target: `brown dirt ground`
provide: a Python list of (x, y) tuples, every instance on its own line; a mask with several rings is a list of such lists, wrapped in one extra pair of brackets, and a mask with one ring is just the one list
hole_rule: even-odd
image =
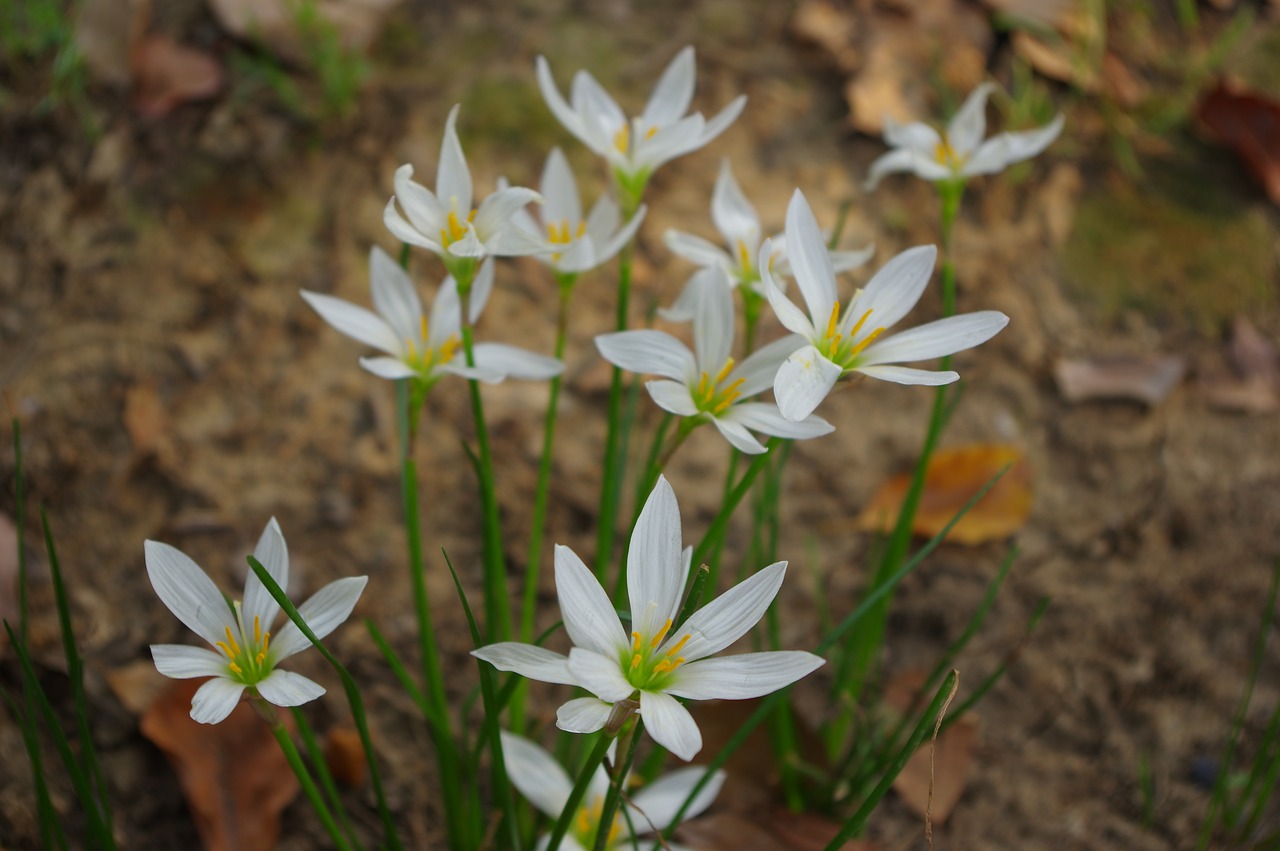
[[(90, 141), (70, 116), (32, 119), (10, 102), (0, 113), (0, 387), (23, 426), (32, 505), (47, 505), (68, 576), (98, 734), (125, 848), (191, 848), (197, 839), (168, 766), (106, 684), (105, 673), (147, 659), (147, 643), (186, 640), (144, 579), (141, 541), (156, 538), (181, 547), (232, 589), (266, 517), (279, 517), (293, 554), (300, 593), (351, 572), (372, 577), (361, 607), (405, 653), (414, 641), (398, 505), (391, 387), (356, 367), (357, 346), (326, 327), (297, 297), (303, 287), (366, 302), (368, 246), (395, 248), (380, 221), (395, 166), (408, 161), (430, 176), (447, 107), (461, 100), (461, 135), (482, 192), (504, 171), (517, 183), (534, 181), (549, 144), (562, 143), (583, 175), (598, 167), (542, 110), (533, 81), (533, 56), (547, 52), (560, 80), (587, 65), (634, 107), (677, 46), (699, 46), (699, 105), (713, 110), (740, 90), (751, 96), (746, 116), (710, 148), (665, 167), (653, 183), (637, 278), (638, 304), (671, 296), (688, 271), (661, 246), (668, 225), (712, 235), (706, 209), (718, 159), (726, 155), (768, 223), (779, 225), (787, 196), (798, 185), (828, 222), (843, 199), (855, 199), (846, 243), (877, 242), (875, 267), (903, 247), (936, 240), (937, 205), (928, 187), (899, 177), (867, 197), (858, 184), (879, 143), (847, 133), (837, 77), (784, 35), (789, 10), (777, 4), (702, 0), (630, 12), (626, 4), (527, 3), (506, 11), (476, 5), (448, 13), (411, 2), (396, 13), (354, 118), (310, 131), (260, 97), (227, 97), (145, 122), (114, 92), (93, 95), (104, 133)], [(1218, 755), (1243, 686), (1271, 562), (1280, 549), (1280, 417), (1214, 411), (1193, 378), (1223, 372), (1222, 327), (1170, 309), (1104, 311), (1067, 284), (1061, 256), (1079, 196), (1123, 181), (1091, 141), (1067, 137), (1020, 182), (986, 180), (969, 193), (957, 236), (961, 309), (998, 308), (1014, 320), (994, 342), (958, 359), (969, 387), (946, 442), (1010, 441), (1024, 446), (1034, 467), (1035, 511), (1017, 539), (1021, 554), (987, 624), (958, 665), (971, 686), (1021, 642), (1027, 617), (1043, 596), (1053, 603), (1006, 678), (975, 711), (982, 724), (971, 778), (952, 819), (936, 833), (937, 848), (1154, 849), (1190, 847), (1208, 796), (1190, 777), (1194, 760)], [(837, 434), (794, 448), (780, 551), (798, 567), (784, 592), (787, 612), (812, 603), (805, 572), (818, 571), (837, 613), (856, 604), (872, 541), (851, 522), (885, 476), (908, 467), (923, 435), (929, 392), (866, 382), (823, 405)], [(606, 380), (589, 340), (612, 323), (608, 275), (582, 282), (575, 302), (548, 539), (591, 553)], [(890, 673), (927, 665), (963, 627), (1008, 547), (944, 547), (900, 589), (884, 663)], [(331, 640), (366, 686), (391, 783), (392, 804), (417, 848), (439, 836), (425, 733), (362, 629), (351, 623)], [(462, 386), (443, 384), (430, 397), (419, 447), (427, 539), (465, 567), (480, 560), (473, 486), (457, 441), (471, 432)], [(522, 565), (546, 388), (513, 382), (486, 391), (513, 573)], [(1056, 358), (1159, 352), (1185, 355), (1192, 377), (1154, 409), (1123, 401), (1065, 404), (1051, 379)], [(535, 263), (505, 263), (485, 325), (494, 336), (549, 351), (555, 286)], [(713, 434), (697, 433), (669, 471), (692, 539), (713, 513), (726, 453)], [(0, 848), (36, 847), (30, 778), (15, 725), (0, 720)], [(472, 688), (469, 642), (442, 564), (430, 576), (455, 698)], [(44, 558), (36, 547), (34, 648), (51, 689), (65, 694)], [(1232, 205), (1266, 222), (1274, 294), (1277, 217), (1232, 165), (1217, 165)], [(886, 848), (922, 847), (920, 822), (891, 796), (871, 825)], [(1246, 731), (1246, 749), (1280, 696), (1273, 642)], [(284, 849), (323, 844), (304, 805), (286, 814)], [(206, 11), (166, 17), (185, 37), (224, 48)], [(1138, 765), (1148, 757), (1155, 781), (1154, 824), (1144, 828)], [(1275, 295), (1251, 318), (1273, 340), (1280, 331)], [(441, 274), (435, 261), (416, 254), (412, 271), (431, 287)], [(788, 625), (791, 647), (815, 641), (802, 618)], [(315, 711), (322, 720), (344, 712), (337, 689)], [(0, 657), (0, 678), (10, 688), (17, 670), (11, 651)], [(296, 669), (325, 678), (320, 659), (300, 657)], [(1200, 144), (1195, 155), (1220, 164), (1225, 153)], [(0, 469), (10, 482), (14, 463), (6, 439)], [(734, 564), (746, 526), (738, 524), (728, 558)], [(12, 487), (4, 487), (0, 510), (14, 516)], [(549, 581), (545, 619), (555, 616)]]

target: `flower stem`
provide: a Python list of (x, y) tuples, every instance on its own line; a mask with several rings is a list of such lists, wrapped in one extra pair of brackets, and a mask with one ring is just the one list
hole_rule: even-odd
[(610, 782), (597, 827), (593, 851), (605, 851), (622, 796), (622, 789), (633, 763), (643, 727), (642, 718), (637, 718), (625, 746), (625, 754), (622, 760), (614, 764), (610, 773)]
[(597, 768), (605, 758), (613, 739), (606, 735), (601, 735), (593, 749), (583, 764), (579, 775), (564, 805), (564, 809), (556, 823), (545, 847), (545, 851), (557, 851), (577, 813), (579, 807)]
[[(603, 465), (595, 567), (596, 577), (602, 581), (613, 550), (626, 453), (626, 446), (622, 436), (623, 370), (615, 366), (612, 373), (608, 405), (608, 416)], [(628, 324), (628, 312), (634, 250), (634, 242), (630, 242), (619, 253), (619, 278), (615, 325), (617, 331), (627, 330)]]
[(335, 847), (341, 851), (352, 851), (352, 847), (338, 827), (319, 790), (312, 779), (296, 748), (288, 731), (276, 716), (274, 710), (263, 699), (254, 697), (253, 701), (255, 706), (263, 716), (300, 783), (313, 808), (328, 832)]

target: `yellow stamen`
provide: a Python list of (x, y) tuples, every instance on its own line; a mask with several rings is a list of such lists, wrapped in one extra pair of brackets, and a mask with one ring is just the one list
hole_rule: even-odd
[(667, 619), (662, 627), (652, 640), (651, 646), (656, 649), (661, 643), (666, 634), (672, 625), (672, 619)]
[(636, 653), (633, 657), (630, 666), (630, 671), (635, 671), (640, 665), (642, 661), (642, 656), (640, 653)]
[(260, 644), (262, 640), (262, 634), (259, 615), (254, 615), (254, 644)]
[(229, 655), (238, 656), (241, 654), (241, 649), (233, 636), (230, 626), (226, 627), (227, 644), (233, 652)]
[(229, 658), (234, 658), (235, 656), (230, 647), (224, 642), (219, 641), (214, 645), (217, 647)]
[(668, 658), (679, 652), (683, 647), (691, 638), (691, 634), (687, 634), (681, 638), (679, 642), (675, 645), (665, 654)]
[(229, 669), (238, 676), (244, 675), (242, 669), (236, 664), (233, 662), (228, 665)]
[(630, 145), (630, 131), (629, 127), (624, 125), (616, 133), (614, 139), (614, 145), (617, 150), (624, 154), (628, 153)]
[(642, 640), (641, 634), (637, 631), (632, 631), (633, 641), (633, 652), (639, 652), (641, 648)]
[(723, 367), (714, 379), (714, 383), (717, 387), (725, 379), (732, 370), (735, 364), (734, 358), (730, 357), (726, 361)]
[(848, 356), (852, 357), (857, 355), (869, 346), (885, 329), (882, 327), (874, 330), (867, 335), (868, 336), (851, 349)]
[(869, 308), (858, 320), (849, 333), (850, 338), (855, 337), (860, 329), (861, 329), (873, 311)]
[(826, 332), (825, 337), (829, 339), (835, 336), (839, 318), (840, 305), (838, 301), (833, 304)]
[(658, 127), (652, 127), (646, 132), (645, 137), (647, 139), (651, 139), (656, 135), (658, 131)]
[(743, 240), (738, 240), (737, 245), (738, 249), (740, 266), (743, 271), (748, 271), (752, 268), (750, 255), (747, 246)]

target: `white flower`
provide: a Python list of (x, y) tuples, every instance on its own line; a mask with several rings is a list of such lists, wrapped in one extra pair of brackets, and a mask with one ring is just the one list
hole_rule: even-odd
[[(309, 641), (291, 620), (273, 637), (270, 631), (280, 607), (253, 572), (249, 571), (243, 601), (229, 602), (196, 562), (172, 546), (149, 540), (144, 543), (146, 567), (152, 585), (160, 599), (179, 620), (216, 649), (210, 650), (183, 645), (151, 645), (153, 658), (159, 673), (175, 678), (213, 677), (198, 689), (192, 701), (191, 717), (199, 723), (219, 723), (231, 713), (246, 688), (256, 691), (263, 699), (282, 707), (298, 706), (322, 696), (326, 689), (306, 677), (276, 668), (279, 662), (311, 646)], [(297, 610), (316, 636), (322, 639), (347, 619), (366, 585), (367, 576), (342, 578), (323, 587)], [(287, 590), (289, 565), (286, 543), (275, 519), (270, 519), (253, 553), (283, 591)]]
[(735, 322), (731, 292), (719, 266), (701, 270), (689, 284), (694, 299), (693, 330), (695, 353), (670, 334), (654, 330), (634, 330), (596, 336), (596, 344), (602, 355), (613, 364), (633, 372), (662, 375), (666, 380), (647, 381), (646, 388), (657, 405), (675, 415), (712, 423), (734, 447), (745, 453), (758, 454), (767, 451), (748, 429), (775, 436), (797, 439), (818, 437), (835, 430), (829, 423), (814, 415), (796, 423), (782, 418), (775, 404), (744, 401), (770, 387), (779, 368), (788, 355), (803, 344), (802, 338), (791, 335), (761, 348), (737, 364), (731, 356)]
[[(559, 274), (577, 275), (606, 263), (631, 240), (645, 216), (646, 208), (642, 205), (623, 227), (617, 204), (606, 195), (602, 195), (584, 220), (577, 184), (566, 158), (559, 148), (554, 148), (548, 157), (541, 178), (541, 223), (525, 208), (513, 215), (514, 224), (529, 233), (550, 243), (554, 252), (538, 256)], [(499, 185), (506, 186), (503, 179)]]
[[(724, 270), (731, 285), (748, 287), (763, 299), (766, 295), (756, 263), (766, 261), (759, 255), (762, 233), (759, 217), (732, 174), (728, 160), (724, 158), (714, 187), (711, 207), (712, 219), (723, 237), (727, 250), (701, 237), (669, 229), (664, 236), (665, 243), (673, 253), (702, 267), (718, 266)], [(861, 266), (874, 253), (874, 245), (857, 251), (829, 251), (833, 269), (837, 273)], [(673, 306), (658, 312), (670, 321), (687, 321), (692, 318), (694, 294), (687, 285)], [(773, 251), (768, 260), (769, 268), (777, 275), (791, 275), (791, 268), (786, 256), (784, 239), (776, 235), (772, 240)]]
[(533, 190), (521, 187), (505, 187), (487, 197), (477, 208), (473, 208), (472, 178), (455, 127), (459, 106), (455, 105), (449, 114), (443, 138), (434, 193), (411, 180), (414, 171), (411, 165), (402, 165), (395, 173), (395, 193), (384, 211), (384, 223), (394, 236), (403, 242), (425, 248), (441, 256), (452, 271), (459, 261), (474, 261), (487, 255), (514, 256), (545, 253), (550, 249), (545, 241), (514, 226), (510, 219), (526, 205), (541, 198)]
[[(618, 812), (608, 830), (607, 850), (633, 848), (633, 837), (666, 830), (673, 822), (683, 803), (705, 773), (705, 768), (694, 766), (670, 773), (651, 782), (629, 796), (628, 816)], [(554, 758), (538, 745), (522, 737), (502, 731), (503, 755), (508, 776), (514, 786), (538, 810), (554, 820), (561, 816), (573, 787), (570, 777)], [(594, 845), (610, 780), (601, 766), (594, 774), (560, 848), (585, 851)], [(699, 815), (713, 803), (723, 785), (725, 772), (717, 770), (684, 812), (687, 819)], [(645, 851), (659, 847), (654, 841), (637, 840), (634, 844)], [(683, 851), (684, 846), (668, 842), (665, 847), (674, 851)]]
[(883, 339), (880, 334), (900, 320), (916, 304), (928, 283), (937, 253), (933, 246), (914, 247), (894, 257), (872, 277), (865, 289), (857, 291), (842, 314), (836, 292), (834, 275), (814, 217), (803, 195), (797, 189), (788, 207), (786, 233), (796, 279), (809, 311), (808, 317), (781, 292), (765, 268), (764, 277), (772, 306), (783, 325), (809, 342), (794, 352), (779, 369), (773, 386), (782, 416), (790, 420), (802, 420), (812, 412), (840, 378), (855, 372), (898, 383), (936, 385), (954, 382), (959, 376), (953, 371), (931, 371), (891, 365), (945, 356), (974, 346), (991, 338), (1008, 323), (1008, 317), (997, 311), (982, 311), (944, 318)]
[(942, 135), (926, 124), (915, 122), (901, 125), (886, 116), (884, 139), (893, 149), (872, 162), (865, 186), (868, 191), (874, 188), (885, 175), (897, 172), (911, 172), (928, 181), (962, 181), (974, 176), (998, 173), (1009, 165), (1036, 156), (1058, 138), (1065, 119), (1060, 113), (1046, 127), (1024, 132), (1005, 132), (983, 142), (986, 129), (985, 110), (987, 98), (996, 87), (990, 83), (983, 83), (971, 92)]
[[(557, 360), (504, 344), (479, 342), (473, 347), (475, 367), (467, 367), (461, 345), (461, 304), (454, 276), (448, 276), (437, 292), (429, 319), (406, 272), (381, 249), (375, 246), (370, 252), (370, 274), (372, 298), (377, 313), (335, 297), (303, 290), (300, 294), (321, 317), (341, 333), (384, 352), (384, 356), (360, 358), (363, 368), (386, 379), (414, 378), (428, 388), (446, 373), (496, 384), (508, 376), (530, 379), (548, 378), (559, 374), (564, 366)], [(478, 320), (493, 286), (493, 260), (484, 261), (476, 274), (468, 302), (470, 322)]]
[(587, 71), (579, 71), (574, 78), (571, 91), (571, 104), (559, 93), (545, 57), (537, 57), (537, 76), (542, 95), (558, 120), (578, 139), (609, 162), (620, 184), (636, 196), (654, 170), (668, 161), (702, 147), (722, 133), (740, 114), (745, 104), (746, 96), (739, 96), (708, 122), (700, 113), (686, 114), (692, 99), (695, 83), (695, 59), (693, 47), (686, 47), (678, 53), (663, 73), (641, 115), (629, 120), (614, 100)]
[(787, 562), (771, 564), (702, 608), (673, 632), (689, 572), (681, 553), (681, 523), (675, 496), (665, 477), (660, 477), (637, 521), (629, 547), (627, 578), (632, 630), (624, 630), (609, 597), (594, 575), (568, 547), (555, 547), (556, 584), (565, 628), (574, 646), (567, 657), (534, 645), (507, 642), (476, 649), (473, 654), (503, 670), (541, 681), (581, 686), (596, 696), (569, 700), (557, 713), (557, 727), (570, 732), (589, 733), (603, 729), (616, 702), (636, 698), (644, 725), (654, 740), (686, 762), (703, 747), (700, 731), (687, 709), (677, 699), (744, 699), (764, 695), (793, 683), (823, 664), (823, 659), (803, 651), (756, 652), (724, 658), (707, 658), (733, 644), (758, 622), (779, 590)]

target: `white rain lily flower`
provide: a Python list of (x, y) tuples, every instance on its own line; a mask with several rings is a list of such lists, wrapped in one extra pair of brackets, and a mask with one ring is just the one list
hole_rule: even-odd
[[(213, 650), (181, 645), (151, 645), (154, 663), (161, 674), (178, 679), (212, 677), (195, 692), (190, 716), (199, 723), (219, 723), (231, 713), (247, 688), (279, 707), (293, 707), (323, 696), (326, 689), (308, 678), (276, 667), (281, 661), (309, 647), (310, 642), (291, 620), (273, 637), (270, 629), (281, 609), (252, 570), (247, 577), (243, 601), (230, 602), (195, 561), (170, 545), (148, 540), (144, 544), (146, 568), (152, 586), (164, 604), (185, 625), (211, 645)], [(323, 587), (297, 610), (317, 637), (323, 638), (348, 618), (367, 582), (367, 576), (342, 578)], [(276, 520), (270, 519), (253, 554), (282, 589), (287, 591), (289, 566), (286, 543)]]
[(737, 364), (730, 354), (733, 345), (735, 320), (731, 293), (719, 266), (698, 272), (689, 284), (695, 301), (693, 317), (694, 352), (670, 334), (655, 330), (633, 330), (596, 336), (596, 344), (604, 358), (617, 366), (641, 374), (658, 374), (665, 379), (646, 382), (646, 389), (660, 407), (695, 424), (707, 420), (737, 449), (748, 454), (762, 454), (767, 449), (751, 434), (751, 430), (778, 437), (808, 439), (831, 433), (835, 427), (815, 415), (796, 423), (783, 418), (775, 404), (745, 401), (772, 386), (778, 369), (791, 352), (803, 345), (804, 340), (794, 334), (763, 347)]
[[(723, 237), (728, 250), (701, 237), (670, 229), (664, 235), (665, 244), (675, 254), (702, 267), (718, 266), (725, 271), (729, 283), (736, 287), (748, 287), (762, 299), (767, 296), (756, 264), (766, 262), (759, 254), (762, 235), (760, 220), (754, 207), (746, 197), (732, 173), (728, 160), (724, 158), (714, 187), (711, 207), (712, 219)], [(874, 253), (874, 244), (856, 251), (830, 251), (829, 255), (834, 272), (840, 273), (863, 265)], [(687, 321), (692, 319), (694, 295), (691, 287), (687, 286), (671, 308), (660, 310), (659, 314), (670, 321)], [(773, 250), (767, 261), (771, 271), (780, 276), (791, 275), (791, 268), (786, 256), (784, 238), (776, 235), (772, 240)]]
[(551, 249), (545, 240), (514, 226), (511, 220), (516, 213), (531, 202), (540, 200), (538, 193), (524, 187), (507, 187), (494, 192), (474, 209), (472, 179), (455, 127), (459, 106), (455, 105), (449, 113), (443, 137), (434, 193), (412, 180), (413, 166), (406, 164), (397, 169), (394, 182), (395, 194), (384, 209), (384, 223), (394, 236), (403, 242), (427, 249), (441, 256), (451, 271), (457, 272), (485, 256), (516, 256), (546, 253)]
[(629, 547), (627, 579), (631, 616), (630, 632), (624, 629), (605, 589), (571, 549), (558, 545), (555, 550), (556, 585), (565, 628), (574, 646), (567, 657), (534, 645), (507, 642), (476, 649), (473, 654), (500, 669), (541, 681), (580, 686), (596, 696), (570, 700), (557, 711), (557, 727), (568, 732), (591, 733), (605, 728), (616, 702), (637, 699), (643, 724), (654, 740), (686, 762), (702, 748), (701, 732), (689, 712), (678, 699), (752, 699), (792, 684), (824, 663), (821, 658), (803, 651), (754, 652), (723, 658), (709, 658), (734, 643), (758, 622), (778, 592), (786, 570), (786, 561), (769, 565), (699, 610), (673, 631), (689, 573), (681, 552), (681, 523), (675, 495), (665, 477), (660, 477), (637, 521)]
[(687, 114), (695, 87), (695, 55), (692, 47), (686, 47), (679, 52), (662, 74), (641, 115), (629, 120), (615, 101), (587, 71), (580, 71), (574, 76), (569, 102), (560, 94), (546, 59), (540, 56), (537, 61), (537, 78), (543, 97), (558, 120), (585, 145), (608, 161), (621, 187), (637, 202), (650, 175), (663, 163), (703, 147), (719, 135), (740, 115), (746, 101), (745, 95), (739, 96), (708, 122), (700, 113)]
[[(642, 205), (623, 227), (617, 203), (606, 195), (602, 195), (584, 219), (576, 180), (563, 152), (557, 147), (551, 151), (543, 170), (540, 187), (542, 198), (540, 223), (527, 209), (518, 210), (512, 220), (514, 224), (529, 233), (550, 243), (553, 253), (538, 256), (559, 274), (575, 276), (601, 265), (613, 258), (633, 237), (644, 218), (648, 208)], [(506, 180), (500, 180), (500, 187), (505, 188)]]
[(808, 309), (808, 316), (786, 297), (765, 268), (764, 276), (772, 306), (783, 326), (806, 339), (807, 344), (793, 352), (779, 370), (773, 388), (782, 416), (793, 421), (808, 417), (840, 378), (855, 372), (903, 384), (941, 385), (959, 379), (954, 371), (933, 371), (897, 366), (893, 364), (936, 358), (971, 348), (995, 336), (1008, 322), (1008, 317), (999, 311), (981, 311), (940, 319), (882, 339), (881, 334), (904, 317), (919, 300), (930, 278), (936, 257), (934, 246), (921, 246), (904, 251), (886, 263), (863, 289), (857, 291), (842, 314), (836, 291), (834, 274), (814, 217), (804, 196), (797, 189), (788, 207), (786, 233), (796, 280)]
[(943, 135), (921, 121), (901, 125), (886, 116), (884, 138), (893, 149), (872, 162), (864, 188), (873, 190), (885, 175), (897, 172), (911, 172), (928, 181), (963, 181), (976, 176), (998, 173), (1010, 165), (1036, 156), (1055, 140), (1063, 129), (1064, 117), (1060, 113), (1046, 127), (1024, 132), (1005, 132), (984, 141), (986, 126), (985, 110), (987, 99), (995, 87), (993, 83), (983, 83), (973, 90), (949, 123)]
[[(561, 361), (504, 344), (479, 342), (473, 346), (475, 366), (467, 366), (461, 343), (462, 308), (455, 277), (447, 276), (436, 295), (429, 318), (424, 312), (421, 301), (406, 272), (386, 252), (375, 246), (370, 252), (370, 278), (373, 303), (377, 313), (335, 297), (304, 290), (300, 294), (321, 317), (341, 333), (386, 353), (382, 356), (360, 358), (360, 365), (373, 374), (390, 379), (414, 378), (427, 390), (446, 373), (496, 384), (508, 376), (525, 379), (545, 379), (559, 374), (563, 368)], [(468, 299), (470, 323), (477, 321), (493, 288), (494, 270), (491, 257), (480, 265)]]
[[(629, 795), (628, 818), (618, 811), (609, 829), (605, 849), (630, 849), (634, 846), (647, 851), (659, 847), (655, 841), (632, 839), (648, 833), (665, 831), (673, 822), (683, 803), (706, 771), (703, 767), (693, 766), (664, 775)], [(554, 820), (561, 816), (573, 787), (570, 777), (554, 758), (534, 742), (503, 730), (501, 734), (505, 765), (512, 784), (538, 810)], [(605, 770), (600, 766), (594, 774), (560, 848), (585, 851), (594, 847), (609, 783)], [(723, 784), (726, 774), (718, 769), (685, 811), (685, 818), (693, 818), (711, 807)], [(664, 847), (677, 851), (686, 851), (685, 846), (669, 842)]]

